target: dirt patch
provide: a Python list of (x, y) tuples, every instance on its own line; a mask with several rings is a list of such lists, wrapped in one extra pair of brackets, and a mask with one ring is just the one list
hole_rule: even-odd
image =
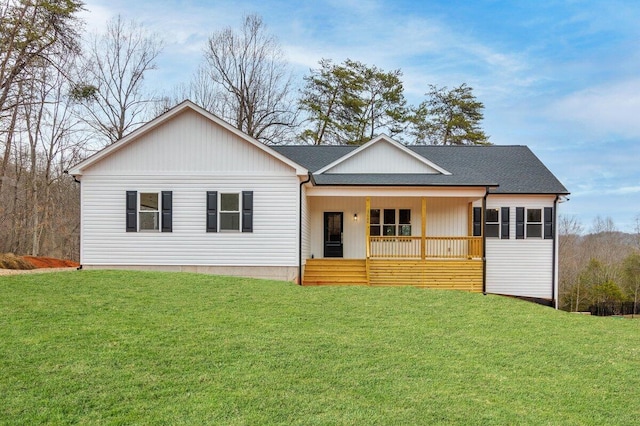
[(77, 268), (81, 264), (70, 260), (47, 257), (25, 256), (17, 256), (12, 253), (7, 253), (3, 254), (0, 254), (0, 271), (7, 270), (12, 270), (21, 271), (60, 268)]
[(77, 267), (81, 265), (76, 262), (69, 260), (60, 259), (48, 257), (43, 257), (23, 256), (23, 258), (30, 263), (36, 268), (56, 268)]

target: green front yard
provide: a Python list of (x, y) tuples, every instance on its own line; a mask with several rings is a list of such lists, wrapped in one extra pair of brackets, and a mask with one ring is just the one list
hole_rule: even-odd
[(640, 420), (640, 321), (575, 315), (512, 299), (460, 292), (396, 288), (343, 287), (299, 287), (289, 283), (189, 274), (93, 271), (0, 277), (0, 424), (76, 423), (161, 424), (574, 424), (637, 424)]

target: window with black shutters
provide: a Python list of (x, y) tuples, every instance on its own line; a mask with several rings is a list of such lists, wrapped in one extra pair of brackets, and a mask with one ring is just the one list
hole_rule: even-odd
[(152, 231), (159, 232), (172, 232), (172, 191), (148, 192), (126, 191), (126, 232), (147, 232)]
[(249, 191), (221, 193), (217, 191), (206, 191), (206, 232), (253, 232), (253, 218), (254, 202), (253, 191)]

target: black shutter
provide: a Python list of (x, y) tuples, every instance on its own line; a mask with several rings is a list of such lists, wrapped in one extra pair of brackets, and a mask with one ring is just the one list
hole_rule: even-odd
[(242, 191), (242, 232), (253, 232), (253, 191)]
[(524, 239), (525, 221), (525, 211), (524, 207), (516, 207), (516, 239)]
[(137, 232), (137, 191), (126, 191), (126, 232)]
[(172, 232), (172, 191), (161, 191), (161, 207), (162, 223), (162, 227), (161, 232)]
[(554, 235), (553, 222), (553, 207), (544, 207), (544, 239), (553, 239)]
[(217, 191), (207, 191), (206, 196), (206, 232), (217, 232)]
[(509, 236), (510, 228), (510, 208), (508, 207), (502, 207), (501, 210), (501, 239), (509, 239), (510, 235)]
[(473, 210), (473, 236), (481, 236), (482, 234), (482, 208), (480, 207), (474, 207)]

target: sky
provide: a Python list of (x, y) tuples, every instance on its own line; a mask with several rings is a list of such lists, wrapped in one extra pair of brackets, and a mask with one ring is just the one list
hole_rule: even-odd
[(401, 69), (408, 104), (416, 105), (423, 100), (430, 84), (452, 88), (466, 82), (485, 106), (482, 127), (496, 145), (527, 145), (571, 192), (570, 200), (560, 205), (560, 214), (576, 219), (588, 233), (596, 217), (611, 218), (620, 231), (634, 232), (640, 212), (640, 3), (636, 0), (538, 0), (534, 1), (450, 0), (292, 0), (227, 1), (209, 0), (85, 0), (86, 10), (82, 15), (88, 33), (103, 31), (108, 19), (118, 14), (136, 20), (163, 39), (165, 47), (157, 62), (158, 68), (147, 75), (147, 84), (160, 92), (168, 93), (178, 84), (188, 82), (202, 60), (205, 44), (212, 33), (227, 27), (239, 28), (244, 14), (261, 14), (269, 32), (277, 38), (299, 83), (324, 57), (339, 63), (348, 58), (388, 71)]

